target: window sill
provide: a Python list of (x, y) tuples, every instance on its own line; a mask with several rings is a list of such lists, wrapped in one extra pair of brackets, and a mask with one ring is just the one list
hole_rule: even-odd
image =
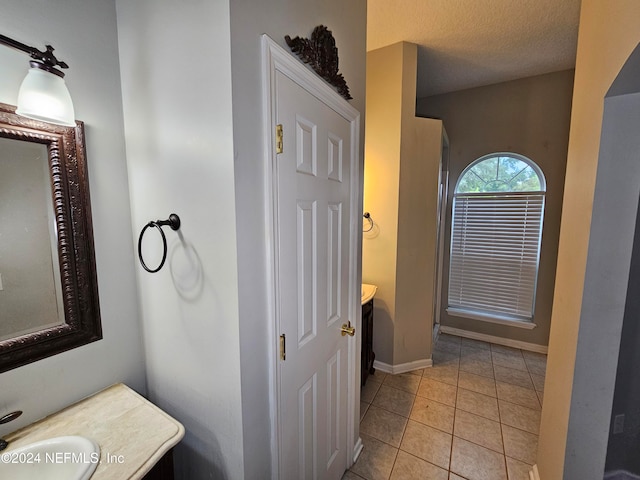
[(526, 329), (534, 329), (537, 325), (530, 321), (516, 319), (512, 317), (496, 315), (487, 315), (479, 313), (475, 313), (464, 310), (453, 308), (447, 308), (446, 310), (449, 315), (454, 317), (467, 318), (481, 321), (491, 323)]

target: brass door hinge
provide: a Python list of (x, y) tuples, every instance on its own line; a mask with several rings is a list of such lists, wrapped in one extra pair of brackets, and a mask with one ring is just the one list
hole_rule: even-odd
[(286, 339), (285, 334), (281, 334), (283, 335), (280, 335), (280, 360), (286, 360)]
[(283, 128), (282, 124), (278, 124), (277, 126), (276, 124), (276, 153), (278, 154), (283, 153)]

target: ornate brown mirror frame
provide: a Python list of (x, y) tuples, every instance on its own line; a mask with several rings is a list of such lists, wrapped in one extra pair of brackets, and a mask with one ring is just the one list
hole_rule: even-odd
[(29, 119), (15, 114), (15, 107), (0, 103), (0, 137), (42, 144), (47, 148), (50, 171), (55, 221), (58, 234), (57, 242), (65, 320), (63, 324), (6, 340), (0, 342), (0, 373), (31, 362), (98, 340), (102, 338), (88, 180), (87, 173), (83, 123), (78, 121), (76, 127), (63, 127)]

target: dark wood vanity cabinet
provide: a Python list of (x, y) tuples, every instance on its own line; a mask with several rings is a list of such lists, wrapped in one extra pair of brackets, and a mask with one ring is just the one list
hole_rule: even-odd
[(373, 298), (362, 306), (362, 332), (361, 359), (361, 385), (364, 386), (366, 382), (368, 375), (375, 372), (373, 365), (375, 359), (375, 355), (372, 348), (373, 328)]
[(144, 476), (143, 480), (174, 480), (173, 448), (164, 455), (148, 473)]

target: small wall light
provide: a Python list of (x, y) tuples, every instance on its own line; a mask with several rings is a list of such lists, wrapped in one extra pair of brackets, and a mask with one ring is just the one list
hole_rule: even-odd
[(28, 54), (34, 60), (30, 61), (30, 68), (19, 90), (16, 113), (29, 118), (66, 126), (75, 126), (75, 117), (73, 104), (68, 90), (64, 81), (64, 73), (56, 67), (65, 69), (69, 66), (64, 62), (58, 60), (53, 53), (54, 49), (51, 45), (46, 45), (46, 51), (40, 51), (35, 48), (21, 43), (3, 35), (0, 35), (0, 44), (16, 49)]

